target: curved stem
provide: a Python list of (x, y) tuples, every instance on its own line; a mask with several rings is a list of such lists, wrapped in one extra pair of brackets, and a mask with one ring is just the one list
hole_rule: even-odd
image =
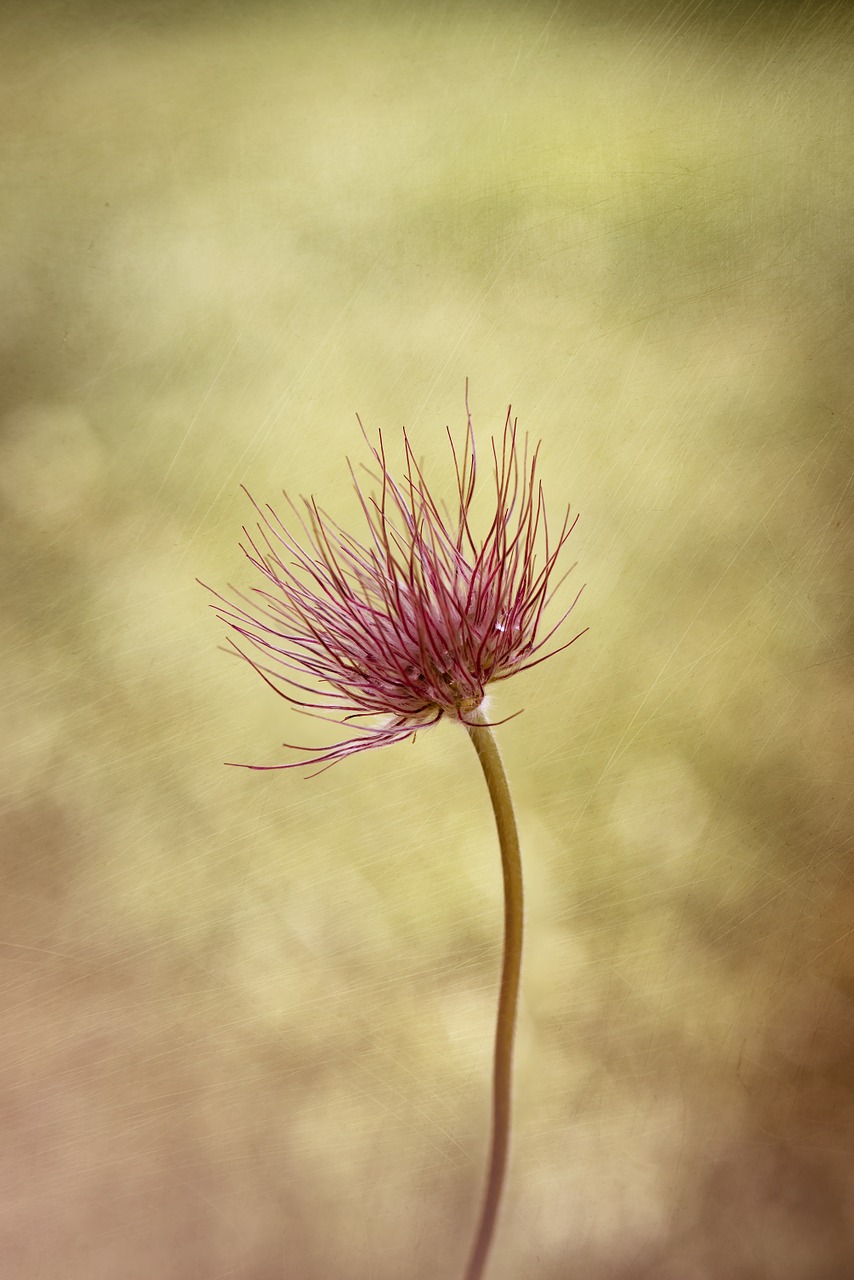
[(513, 1048), (521, 965), (523, 929), (523, 883), (518, 834), (507, 779), (495, 739), (482, 714), (479, 710), (467, 728), (481, 764), (494, 810), (501, 854), (504, 886), (504, 947), (494, 1049), (492, 1131), (488, 1176), (478, 1229), (465, 1274), (465, 1280), (479, 1280), (483, 1276), (487, 1255), (493, 1239), (506, 1168), (511, 1124), (511, 1091)]

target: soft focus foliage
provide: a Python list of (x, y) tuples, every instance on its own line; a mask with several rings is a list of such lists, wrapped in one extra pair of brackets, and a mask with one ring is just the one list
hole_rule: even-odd
[(458, 431), (466, 376), (480, 438), (500, 430), (508, 402), (537, 439), (548, 498), (582, 513), (570, 546), (591, 632), (566, 655), (496, 688), (492, 711), (526, 713), (498, 730), (519, 808), (529, 892), (513, 1169), (491, 1279), (832, 1280), (854, 1267), (854, 998), (852, 566), (852, 27), (845, 8), (776, 5), (718, 10), (581, 5), (171, 6), (21, 5), (3, 18), (3, 235), (0, 239), (0, 510), (2, 514), (2, 758), (0, 1271), (16, 1278), (380, 1280), (453, 1276), (464, 1255), (483, 1168), (501, 915), (500, 873), (489, 808), (468, 739), (453, 724), (314, 778), (223, 769), (292, 739), (292, 718), (246, 666), (217, 652), (222, 633), (195, 581), (239, 581), (243, 494), (317, 493), (348, 528), (359, 511), (342, 460), (362, 448), (355, 414), (394, 444), (404, 422), (429, 474), (446, 470), (445, 423)]

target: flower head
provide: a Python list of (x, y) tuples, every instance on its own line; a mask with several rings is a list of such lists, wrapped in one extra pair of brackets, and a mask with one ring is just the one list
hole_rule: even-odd
[(466, 723), (482, 704), (487, 686), (542, 662), (580, 637), (542, 652), (574, 606), (578, 594), (544, 636), (539, 634), (557, 562), (575, 524), (568, 508), (558, 534), (550, 536), (542, 487), (536, 473), (539, 445), (531, 453), (508, 409), (502, 437), (492, 441), (495, 507), (482, 538), (476, 537), (472, 516), (477, 477), (475, 438), (469, 413), (465, 442), (458, 452), (449, 433), (457, 490), (457, 508), (452, 517), (433, 499), (404, 429), (405, 463), (400, 481), (389, 471), (381, 432), (375, 446), (361, 428), (378, 470), (368, 472), (378, 489), (367, 493), (349, 468), (367, 526), (361, 541), (344, 530), (311, 498), (303, 498), (301, 510), (287, 498), (298, 529), (292, 533), (272, 508), (252, 501), (258, 519), (254, 532), (245, 529), (241, 549), (265, 583), (233, 601), (218, 595), (217, 614), (259, 656), (250, 656), (238, 642), (231, 643), (275, 692), (305, 713), (345, 725), (357, 735), (326, 748), (303, 748), (311, 757), (261, 768), (288, 768), (310, 763), (332, 764), (359, 751), (399, 742), (447, 715)]

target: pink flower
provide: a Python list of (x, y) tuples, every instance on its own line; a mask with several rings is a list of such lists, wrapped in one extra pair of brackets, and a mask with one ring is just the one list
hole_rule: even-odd
[(388, 470), (382, 434), (375, 447), (361, 428), (379, 470), (376, 495), (365, 492), (349, 467), (367, 526), (361, 541), (345, 531), (311, 498), (302, 500), (302, 512), (287, 498), (300, 532), (290, 532), (271, 506), (253, 505), (259, 519), (254, 534), (245, 529), (241, 549), (265, 583), (235, 602), (217, 594), (217, 615), (256, 652), (252, 657), (236, 642), (231, 643), (274, 691), (305, 713), (345, 725), (357, 735), (325, 748), (304, 748), (312, 757), (260, 768), (288, 768), (311, 763), (332, 764), (358, 752), (404, 740), (447, 715), (464, 723), (483, 703), (486, 687), (538, 664), (573, 643), (583, 632), (555, 648), (542, 652), (572, 610), (581, 592), (543, 636), (539, 636), (557, 562), (576, 522), (567, 511), (556, 537), (549, 534), (542, 486), (536, 475), (538, 446), (531, 453), (508, 409), (501, 439), (493, 442), (494, 510), (483, 538), (477, 538), (470, 517), (478, 477), (475, 441), (470, 413), (463, 448), (458, 452), (449, 431), (458, 497), (453, 519), (434, 501), (404, 429), (405, 466), (400, 482)]

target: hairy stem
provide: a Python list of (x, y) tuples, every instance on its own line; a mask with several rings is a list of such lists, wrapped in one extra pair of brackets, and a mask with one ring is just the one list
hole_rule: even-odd
[(467, 728), (481, 764), (494, 810), (501, 854), (504, 886), (504, 947), (494, 1049), (492, 1128), (488, 1175), (478, 1228), (465, 1274), (465, 1280), (481, 1280), (494, 1234), (506, 1169), (511, 1125), (511, 1092), (513, 1048), (520, 978), (523, 931), (523, 883), (518, 834), (507, 779), (495, 739), (482, 714), (479, 710)]

